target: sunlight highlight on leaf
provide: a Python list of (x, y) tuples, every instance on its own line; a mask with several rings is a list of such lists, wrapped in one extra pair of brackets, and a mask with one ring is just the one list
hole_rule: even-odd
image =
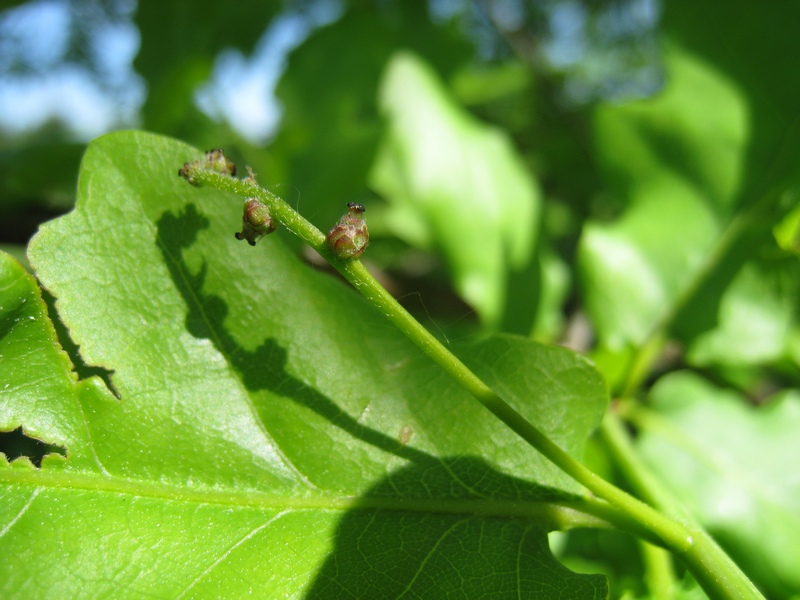
[(382, 108), (389, 122), (389, 132), (379, 153), (371, 175), (372, 185), (391, 202), (390, 222), (396, 235), (416, 246), (442, 252), (450, 265), (457, 290), (477, 311), (488, 325), (496, 326), (501, 318), (509, 271), (523, 271), (532, 259), (540, 208), (539, 190), (506, 135), (500, 130), (481, 123), (453, 102), (431, 68), (419, 58), (409, 53), (397, 53), (388, 66), (380, 93)]

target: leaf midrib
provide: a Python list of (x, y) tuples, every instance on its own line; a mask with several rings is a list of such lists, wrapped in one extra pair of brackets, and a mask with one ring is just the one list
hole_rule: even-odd
[(559, 499), (518, 501), (480, 498), (468, 499), (377, 498), (317, 493), (305, 496), (293, 495), (291, 491), (285, 496), (256, 491), (225, 490), (179, 486), (103, 475), (14, 468), (7, 465), (0, 473), (0, 484), (33, 486), (43, 488), (104, 492), (199, 504), (214, 504), (245, 508), (344, 511), (363, 509), (426, 513), (437, 513), (494, 517), (545, 519), (549, 524), (559, 512), (586, 508), (579, 497), (564, 497)]

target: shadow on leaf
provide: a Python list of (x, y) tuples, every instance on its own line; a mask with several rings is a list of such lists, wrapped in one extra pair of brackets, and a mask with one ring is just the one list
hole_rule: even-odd
[[(338, 526), (334, 548), (315, 579), (307, 598), (536, 598), (569, 598), (598, 600), (609, 596), (606, 576), (576, 574), (559, 563), (550, 551), (547, 534), (552, 528), (549, 516), (550, 504), (534, 501), (551, 499), (560, 493), (498, 473), (480, 458), (441, 458), (426, 466), (414, 464), (389, 475), (362, 498), (363, 506), (349, 511)], [(376, 508), (369, 500), (384, 497), (402, 498), (410, 510), (403, 510), (401, 502), (391, 510)], [(509, 497), (523, 500), (515, 505), (508, 502)], [(521, 513), (513, 515), (515, 506)]]
[[(287, 370), (288, 353), (275, 339), (267, 338), (254, 351), (249, 351), (238, 344), (224, 326), (229, 307), (221, 297), (202, 292), (208, 266), (204, 263), (194, 276), (183, 260), (182, 251), (193, 244), (199, 231), (211, 224), (191, 203), (181, 214), (165, 213), (158, 222), (158, 241), (174, 283), (188, 306), (186, 322), (188, 331), (196, 337), (210, 340), (239, 374), (246, 388), (251, 391), (266, 390), (289, 399), (313, 411), (357, 439), (414, 464), (421, 470), (409, 478), (401, 475), (391, 476), (391, 483), (403, 489), (405, 497), (426, 498), (503, 498), (540, 500), (565, 497), (563, 492), (517, 480), (519, 484), (513, 488), (499, 485), (499, 480), (512, 480), (494, 471), (486, 465), (476, 468), (473, 459), (457, 458), (444, 460), (404, 444), (396, 438), (364, 425), (314, 388), (292, 376)], [(449, 482), (443, 493), (433, 493), (432, 486), (443, 480), (442, 473)], [(459, 482), (457, 486), (470, 492), (467, 496), (456, 491), (453, 482)], [(436, 473), (430, 483), (424, 483), (426, 473)], [(415, 485), (421, 485), (420, 493), (409, 494)], [(390, 495), (397, 496), (397, 489)], [(522, 488), (530, 488), (523, 494)], [(498, 495), (496, 490), (505, 490)]]
[(346, 513), (339, 526), (334, 550), (317, 577), (308, 597), (395, 597), (407, 593), (421, 597), (439, 597), (453, 593), (461, 597), (481, 597), (493, 590), (505, 590), (510, 597), (550, 597), (559, 590), (568, 590), (574, 598), (602, 598), (606, 589), (605, 577), (576, 575), (559, 564), (549, 551), (546, 533), (551, 528), (547, 501), (571, 498), (563, 492), (500, 473), (482, 459), (471, 457), (437, 457), (404, 444), (398, 439), (361, 424), (329, 398), (287, 373), (288, 352), (275, 339), (267, 338), (252, 352), (240, 346), (223, 326), (229, 307), (222, 297), (202, 292), (208, 268), (206, 262), (192, 275), (181, 253), (195, 242), (198, 232), (210, 226), (209, 220), (190, 204), (179, 214), (167, 212), (158, 220), (158, 242), (174, 283), (189, 308), (185, 325), (193, 336), (211, 341), (239, 374), (248, 391), (267, 390), (304, 406), (359, 440), (407, 461), (407, 467), (391, 472), (356, 503), (357, 507)]

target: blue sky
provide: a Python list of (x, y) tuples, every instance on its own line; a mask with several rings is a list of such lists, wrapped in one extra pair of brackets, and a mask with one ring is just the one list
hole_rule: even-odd
[(0, 63), (21, 56), (31, 72), (20, 74), (7, 74), (0, 79), (0, 127), (10, 133), (18, 133), (36, 127), (49, 119), (56, 118), (69, 124), (76, 137), (87, 139), (108, 129), (115, 121), (132, 118), (144, 98), (144, 86), (129, 65), (138, 50), (138, 30), (130, 23), (112, 26), (98, 33), (94, 49), (101, 60), (100, 68), (111, 75), (111, 82), (124, 85), (127, 91), (120, 102), (112, 103), (90, 72), (76, 65), (65, 64), (62, 59), (67, 46), (70, 17), (67, 3), (55, 0), (47, 0), (30, 3), (5, 11), (0, 19)]
[[(105, 89), (89, 69), (63, 61), (71, 18), (68, 2), (61, 0), (37, 0), (3, 12), (0, 18), (0, 65), (6, 74), (0, 78), (0, 128), (11, 135), (36, 128), (52, 118), (67, 124), (76, 139), (86, 141), (118, 126), (137, 127), (136, 117), (145, 98), (146, 86), (133, 69), (132, 62), (139, 48), (139, 33), (131, 18), (135, 3), (130, 3), (128, 16), (93, 31), (90, 51), (95, 58), (106, 83)], [(252, 56), (246, 57), (234, 49), (225, 50), (218, 55), (211, 80), (196, 92), (196, 101), (199, 107), (213, 118), (226, 120), (245, 137), (256, 143), (264, 143), (274, 131), (280, 118), (280, 106), (274, 95), (274, 88), (283, 70), (287, 54), (307, 37), (311, 29), (338, 18), (339, 2), (319, 2), (302, 15), (288, 12), (273, 21), (257, 44)], [(23, 74), (8, 73), (9, 60), (21, 56), (27, 68)], [(247, 115), (246, 124), (240, 115)]]

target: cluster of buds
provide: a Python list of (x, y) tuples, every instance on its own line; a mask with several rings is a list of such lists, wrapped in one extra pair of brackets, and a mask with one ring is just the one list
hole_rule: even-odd
[(369, 242), (369, 234), (363, 213), (366, 209), (360, 204), (351, 201), (348, 205), (348, 211), (329, 232), (327, 236), (327, 242), (334, 255), (338, 258), (348, 260), (358, 259), (364, 252)]
[(276, 224), (271, 215), (267, 205), (255, 198), (250, 198), (245, 201), (242, 222), (242, 231), (235, 233), (236, 239), (241, 240), (246, 239), (251, 246), (255, 246), (257, 241), (262, 237), (271, 233), (276, 230)]
[[(348, 211), (329, 232), (326, 239), (334, 256), (343, 260), (356, 260), (363, 254), (369, 242), (369, 235), (364, 215), (365, 208), (360, 204), (351, 202), (347, 204)], [(272, 217), (268, 205), (255, 198), (247, 198), (244, 205), (242, 220), (242, 231), (234, 233), (237, 240), (246, 240), (254, 247), (259, 239), (275, 231), (277, 223)], [(236, 176), (236, 165), (226, 157), (220, 148), (206, 151), (204, 159), (185, 163), (178, 174), (193, 185), (199, 185), (198, 175), (203, 172), (212, 172), (231, 177)], [(248, 166), (248, 176), (241, 181), (257, 188), (255, 175)]]
[(232, 177), (236, 175), (236, 165), (226, 157), (222, 149), (213, 149), (205, 152), (205, 159), (185, 163), (183, 167), (179, 170), (178, 174), (185, 179), (192, 185), (198, 185), (195, 175), (200, 170), (209, 170)]

